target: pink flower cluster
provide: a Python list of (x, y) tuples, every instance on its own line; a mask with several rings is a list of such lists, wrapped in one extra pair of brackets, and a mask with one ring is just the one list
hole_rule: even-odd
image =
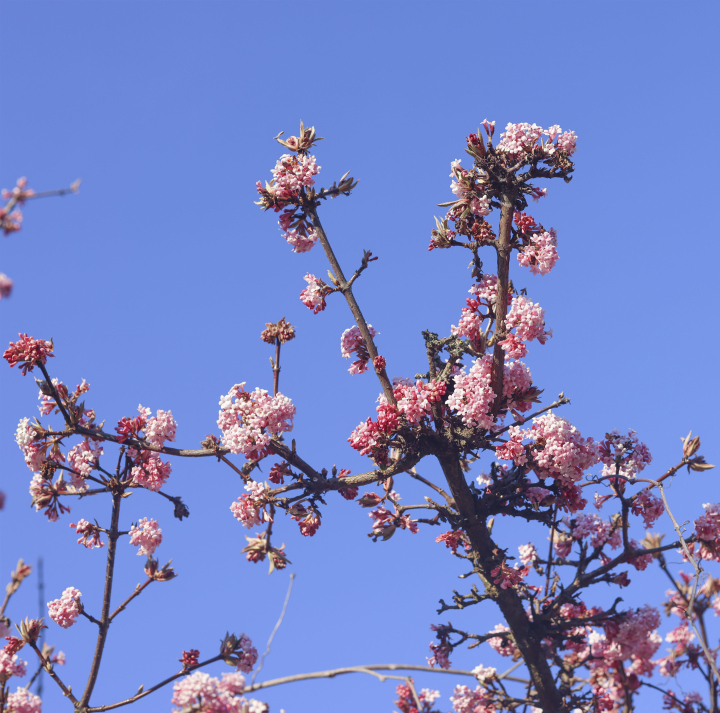
[(432, 404), (440, 401), (446, 390), (446, 384), (432, 380), (426, 383), (419, 380), (414, 384), (404, 380), (395, 380), (393, 392), (398, 407), (391, 406), (382, 393), (378, 398), (378, 405), (376, 409), (378, 417), (375, 423), (370, 418), (356, 427), (348, 439), (352, 446), (363, 455), (371, 455), (379, 463), (386, 463), (388, 438), (398, 429), (400, 415), (404, 416), (410, 424), (415, 424), (431, 414)]
[(617, 549), (621, 544), (621, 532), (619, 527), (614, 527), (613, 523), (603, 520), (598, 514), (580, 514), (575, 517), (572, 522), (571, 533), (574, 540), (578, 541), (589, 538), (591, 547), (596, 548), (602, 548), (605, 544), (609, 544), (612, 549)]
[(314, 274), (307, 273), (304, 278), (309, 286), (300, 293), (300, 299), (302, 303), (316, 314), (322, 311), (326, 308), (326, 296), (332, 292), (332, 289), (324, 282), (313, 275)]
[(395, 702), (401, 713), (432, 713), (433, 704), (440, 696), (440, 691), (424, 688), (416, 695), (421, 707), (418, 710), (413, 692), (409, 685), (405, 684), (399, 684), (396, 689), (396, 694), (399, 698)]
[(373, 519), (372, 528), (372, 535), (376, 537), (381, 537), (388, 540), (394, 533), (397, 528), (403, 529), (407, 529), (415, 535), (418, 531), (418, 526), (416, 522), (413, 522), (409, 515), (405, 515), (399, 516), (383, 506), (381, 506), (367, 514)]
[[(181, 709), (186, 710), (191, 708), (199, 713), (245, 713), (250, 710), (249, 706), (258, 702), (249, 701), (241, 696), (245, 686), (245, 678), (240, 672), (224, 673), (220, 680), (200, 670), (174, 684), (171, 703)], [(255, 710), (259, 713), (264, 709), (255, 706)]]
[[(501, 637), (492, 637), (486, 641), (499, 655), (506, 657), (513, 657), (518, 651), (517, 647), (512, 638), (512, 636), (505, 637)], [(510, 633), (510, 629), (506, 626), (502, 624), (497, 624), (491, 631), (491, 633)]]
[(313, 176), (317, 175), (321, 167), (317, 166), (315, 157), (309, 154), (302, 155), (290, 154), (284, 154), (278, 160), (275, 167), (271, 171), (274, 177), (272, 184), (276, 196), (279, 200), (286, 201), (296, 198), (302, 189), (314, 185)]
[(5, 200), (14, 199), (16, 203), (22, 205), (28, 198), (32, 198), (35, 194), (34, 190), (30, 188), (26, 188), (27, 184), (27, 177), (22, 177), (17, 180), (16, 185), (10, 192), (7, 188), (0, 191), (0, 196)]
[(145, 450), (139, 451), (133, 448), (129, 448), (127, 452), (135, 464), (131, 471), (131, 475), (134, 482), (147, 489), (156, 492), (160, 490), (167, 480), (172, 470), (171, 466), (169, 462), (163, 462), (154, 452)]
[(23, 418), (20, 421), (16, 430), (15, 438), (16, 442), (24, 455), (25, 462), (32, 471), (39, 471), (46, 460), (46, 444), (38, 442), (39, 438), (39, 434), (30, 423), (28, 418)]
[(462, 543), (467, 552), (469, 545), (465, 540), (463, 530), (456, 530), (454, 531), (448, 531), (445, 533), (436, 537), (436, 542), (444, 542), (447, 548), (451, 549), (452, 553), (456, 554), (458, 548)]
[(47, 603), (49, 616), (57, 624), (66, 629), (74, 624), (81, 611), (81, 606), (80, 602), (81, 594), (78, 590), (72, 587), (67, 587), (60, 598)]
[(691, 553), (703, 560), (713, 560), (720, 561), (720, 504), (715, 504), (707, 503), (703, 505), (706, 513), (695, 521), (695, 535), (699, 541), (699, 551), (695, 553), (695, 542), (689, 545)]
[(86, 478), (90, 475), (93, 469), (97, 467), (99, 458), (103, 453), (103, 448), (99, 443), (95, 444), (86, 439), (72, 448), (67, 454), (67, 460), (68, 466), (74, 471), (70, 473), (71, 483), (76, 492), (84, 492), (87, 488)]
[[(541, 127), (535, 124), (520, 123), (516, 124), (508, 123), (505, 130), (501, 135), (501, 140), (495, 149), (499, 152), (506, 153), (513, 160), (517, 159), (521, 154), (541, 150), (545, 156), (552, 156), (558, 148), (564, 150), (571, 156), (576, 150), (577, 137), (574, 132), (563, 132), (559, 126), (555, 125), (544, 131)], [(550, 140), (536, 147), (536, 142), (544, 135)]]
[[(492, 363), (492, 354), (487, 354), (475, 361), (466, 375), (464, 368), (454, 376), (454, 390), (446, 402), (447, 407), (457, 412), (467, 426), (483, 429), (492, 429), (494, 422), (494, 418), (490, 411), (496, 395), (491, 387)], [(522, 396), (532, 385), (530, 372), (522, 361), (506, 362), (504, 369), (503, 396), (508, 399), (507, 407), (523, 411), (527, 410), (532, 405), (522, 400)]]
[(249, 481), (245, 484), (245, 488), (249, 493), (249, 495), (243, 495), (238, 497), (237, 501), (232, 503), (230, 507), (233, 516), (246, 527), (250, 528), (271, 520), (270, 516), (264, 509), (266, 502), (266, 488), (263, 484), (253, 481)]
[(223, 433), (222, 442), (232, 453), (245, 455), (247, 459), (257, 460), (267, 455), (272, 436), (291, 431), (296, 410), (290, 399), (279, 393), (275, 396), (270, 396), (267, 391), (256, 388), (252, 393), (244, 390), (245, 382), (234, 385), (227, 395), (221, 397), (220, 404), (221, 409), (217, 423)]
[(651, 528), (657, 519), (663, 514), (665, 509), (662, 499), (655, 496), (646, 488), (637, 493), (632, 500), (631, 509), (633, 514), (642, 516), (645, 529)]
[(465, 685), (459, 685), (455, 687), (454, 692), (450, 699), (455, 713), (496, 713), (497, 709), (493, 702), (494, 698), (488, 690), (479, 684), (474, 691)]
[(54, 357), (52, 341), (39, 340), (29, 336), (25, 333), (19, 333), (19, 338), (17, 342), (10, 342), (8, 349), (4, 351), (3, 358), (13, 367), (19, 364), (24, 376), (29, 371), (33, 371), (35, 365), (40, 364), (44, 365), (49, 357)]
[(634, 478), (653, 460), (648, 448), (644, 443), (640, 442), (635, 431), (631, 430), (627, 435), (620, 434), (617, 430), (613, 430), (599, 445), (600, 449), (601, 461), (603, 463), (602, 476), (612, 476), (617, 475), (627, 478)]
[[(341, 353), (344, 358), (350, 358), (354, 352), (358, 358), (354, 361), (349, 369), (350, 374), (359, 374), (367, 371), (367, 364), (369, 357), (366, 346), (361, 334), (359, 327), (355, 326), (345, 330), (341, 336)], [(369, 324), (367, 324), (370, 335), (374, 337), (379, 333)]]
[(532, 235), (530, 244), (525, 246), (517, 255), (518, 263), (524, 267), (528, 267), (533, 275), (543, 275), (548, 274), (558, 261), (557, 242), (557, 238), (555, 230), (550, 230)]
[(551, 336), (553, 332), (545, 330), (544, 312), (539, 305), (522, 296), (513, 297), (510, 310), (506, 320), (506, 330), (515, 330), (499, 343), (507, 353), (508, 357), (515, 359), (523, 357), (527, 354), (527, 349), (524, 343), (537, 339), (541, 344), (545, 344), (547, 337)]
[[(482, 275), (480, 281), (472, 285), (469, 291), (475, 297), (466, 299), (466, 306), (462, 310), (460, 321), (457, 326), (451, 325), (451, 333), (458, 336), (467, 338), (474, 342), (478, 341), (481, 335), (480, 325), (487, 316), (487, 312), (483, 313), (480, 308), (484, 306), (488, 310), (495, 307), (495, 303), (497, 291), (497, 276), (487, 273)], [(512, 298), (512, 293), (508, 292), (508, 303)]]
[(294, 252), (299, 253), (308, 252), (316, 243), (318, 239), (318, 234), (314, 229), (307, 226), (302, 222), (295, 228), (289, 228), (283, 232), (283, 237), (292, 247)]
[(518, 550), (520, 555), (520, 560), (523, 565), (530, 565), (538, 559), (538, 555), (534, 543), (530, 543), (526, 545), (522, 545), (518, 546)]
[(159, 527), (157, 521), (153, 519), (143, 518), (137, 524), (132, 526), (129, 533), (130, 537), (129, 540), (130, 544), (139, 548), (137, 555), (151, 557), (162, 541), (162, 531)]
[(519, 583), (523, 581), (529, 570), (529, 566), (521, 567), (516, 563), (512, 568), (504, 563), (492, 569), (491, 574), (494, 583), (502, 589), (515, 588)]
[(71, 523), (70, 527), (76, 529), (76, 534), (81, 535), (76, 543), (84, 545), (87, 549), (97, 548), (99, 549), (105, 546), (105, 543), (101, 541), (100, 536), (101, 533), (99, 527), (81, 518), (77, 523)]
[(474, 216), (483, 217), (491, 214), (490, 199), (482, 193), (482, 186), (478, 186), (472, 174), (460, 166), (460, 159), (457, 159), (451, 163), (451, 172), (450, 177), (454, 179), (451, 183), (451, 190), (457, 197), (459, 203), (455, 207), (467, 208)]
[(27, 667), (27, 662), (20, 659), (16, 652), (17, 649), (10, 643), (0, 650), (0, 681), (6, 681), (10, 676), (22, 677), (26, 675)]
[[(533, 469), (541, 479), (549, 477), (563, 484), (572, 484), (579, 480), (587, 469), (598, 463), (600, 458), (598, 445), (591, 438), (584, 439), (578, 430), (566, 420), (556, 416), (551, 411), (533, 420), (533, 426), (529, 429), (511, 428), (512, 440), (518, 442), (528, 438), (536, 444), (536, 448), (533, 452)], [(523, 449), (523, 454), (515, 464), (522, 465), (526, 463), (525, 454), (527, 450)]]
[(7, 298), (11, 295), (14, 284), (13, 280), (3, 273), (0, 273), (0, 299)]
[(158, 410), (155, 417), (151, 416), (151, 409), (142, 407), (140, 404), (138, 410), (145, 420), (145, 423), (142, 429), (145, 440), (152, 445), (159, 447), (163, 447), (166, 441), (174, 442), (176, 434), (177, 424), (172, 415), (171, 411)]
[(298, 521), (301, 535), (311, 537), (315, 535), (321, 524), (321, 519), (318, 513), (312, 510), (311, 510), (299, 515), (292, 515), (291, 519)]
[(18, 687), (15, 692), (8, 694), (6, 701), (6, 710), (10, 713), (41, 713), (42, 701), (40, 697), (32, 693), (25, 688)]

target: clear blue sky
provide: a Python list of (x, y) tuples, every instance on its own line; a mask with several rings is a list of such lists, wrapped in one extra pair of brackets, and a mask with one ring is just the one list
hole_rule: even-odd
[[(216, 429), (217, 401), (236, 382), (271, 389), (270, 348), (258, 340), (265, 323), (286, 315), (299, 336), (284, 352), (281, 388), (298, 406), (294, 437), (308, 462), (363, 471), (367, 466), (345, 442), (351, 430), (373, 412), (378, 387), (370, 375), (349, 377), (338, 339), (353, 320), (339, 299), (315, 317), (298, 300), (305, 273), (326, 274), (320, 249), (296, 256), (281, 238), (274, 217), (253, 206), (255, 180), (265, 180), (282, 150), (271, 137), (296, 131), (300, 118), (319, 129), (320, 184), (328, 185), (348, 170), (361, 181), (354, 194), (324, 206), (322, 218), (344, 267), (352, 271), (367, 248), (380, 258), (362, 278), (356, 293), (394, 376), (423, 370), (423, 328), (445, 333), (460, 314), (471, 279), (462, 254), (426, 250), (438, 203), (450, 199), (449, 161), (463, 156), (464, 137), (484, 119), (558, 124), (579, 134), (576, 176), (569, 186), (556, 181), (533, 215), (558, 230), (560, 261), (552, 275), (538, 279), (516, 269), (513, 279), (544, 307), (555, 337), (527, 357), (535, 381), (552, 398), (563, 389), (573, 403), (564, 413), (587, 436), (634, 427), (656, 457), (650, 475), (659, 475), (680, 455), (679, 437), (694, 430), (710, 463), (720, 460), (717, 407), (717, 237), (714, 148), (717, 130), (717, 3), (643, 2), (2, 2), (0, 185), (9, 187), (23, 174), (38, 191), (84, 179), (79, 196), (31, 202), (22, 232), (1, 240), (0, 269), (15, 280), (14, 296), (0, 304), (0, 344), (21, 332), (56, 340), (52, 374), (69, 384), (89, 381), (88, 403), (110, 427), (142, 405), (172, 410), (179, 424), (178, 444), (190, 448)], [(427, 529), (373, 545), (366, 510), (332, 498), (316, 538), (300, 538), (293, 523), (281, 519), (275, 537), (286, 542), (297, 577), (289, 611), (261, 675), (268, 678), (345, 665), (394, 662), (424, 664), (428, 649), (438, 599), (467, 584), (453, 577), (461, 571)], [(226, 630), (247, 632), (262, 649), (284, 599), (288, 576), (247, 564), (240, 553), (246, 532), (230, 515), (229, 504), (242, 492), (237, 476), (216, 462), (175, 460), (168, 491), (184, 497), (192, 516), (179, 524), (161, 499), (138, 491), (128, 501), (124, 521), (157, 516), (166, 538), (157, 554), (173, 561), (180, 575), (172, 584), (154, 585), (114, 624), (94, 704), (115, 702), (175, 671), (182, 648), (212, 655)], [(68, 523), (78, 518), (107, 520), (107, 502), (84, 500), (56, 524), (29, 509), (29, 473), (13, 440), (19, 418), (37, 415), (34, 382), (10, 368), (0, 369), (2, 488), (6, 493), (0, 571), (7, 574), (19, 558), (45, 557), (46, 601), (75, 585), (90, 612), (98, 612), (105, 554), (76, 546)], [(394, 685), (359, 676), (270, 690), (264, 699), (290, 713), (390, 711)], [(47, 638), (67, 653), (66, 681), (81, 689), (89, 660), (92, 625), (83, 621), (65, 633), (52, 623)], [(703, 502), (720, 500), (716, 474), (685, 476), (669, 491), (681, 519), (698, 517)], [(142, 578), (142, 559), (122, 542), (116, 593), (124, 597)], [(652, 600), (666, 585), (654, 572), (636, 573), (627, 603)], [(37, 612), (36, 579), (30, 579), (9, 609), (14, 620)], [(477, 607), (452, 622), (480, 632), (500, 621), (492, 609)], [(136, 713), (170, 710), (169, 688), (135, 707)], [(445, 707), (455, 679), (419, 676), (419, 685), (441, 688)], [(453, 657), (458, 669), (494, 661), (478, 650)], [(68, 709), (48, 680), (46, 712)], [(407, 502), (419, 492), (397, 483)], [(509, 542), (527, 542), (531, 535), (515, 531)]]

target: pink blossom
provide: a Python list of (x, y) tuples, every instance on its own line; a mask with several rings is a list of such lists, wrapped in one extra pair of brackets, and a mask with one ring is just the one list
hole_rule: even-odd
[(158, 523), (155, 519), (142, 518), (137, 524), (132, 526), (130, 530), (130, 544), (134, 546), (139, 546), (138, 555), (143, 556), (151, 557), (162, 541), (161, 529), (158, 527)]
[(505, 130), (501, 135), (501, 139), (496, 148), (497, 152), (506, 153), (511, 159), (515, 159), (521, 153), (530, 151), (543, 133), (543, 129), (535, 124), (519, 123), (517, 124), (507, 123)]
[(599, 444), (600, 449), (601, 461), (604, 465), (601, 475), (606, 476), (618, 475), (627, 478), (633, 478), (638, 474), (652, 461), (652, 457), (647, 446), (638, 439), (635, 431), (630, 430), (627, 435), (620, 434), (617, 429), (606, 435), (606, 439)]
[(552, 230), (537, 233), (531, 237), (531, 242), (520, 251), (517, 256), (518, 262), (522, 267), (529, 267), (532, 274), (539, 275), (547, 275), (554, 266), (558, 260), (556, 231)]
[(28, 337), (27, 333), (19, 333), (19, 340), (16, 342), (10, 342), (9, 348), (4, 351), (3, 358), (13, 367), (19, 364), (23, 375), (29, 371), (33, 371), (35, 365), (40, 364), (44, 365), (49, 357), (55, 356), (52, 352), (53, 346), (52, 341), (37, 340), (32, 337)]
[(0, 192), (1, 197), (6, 200), (14, 199), (16, 203), (22, 205), (28, 198), (32, 198), (35, 194), (34, 190), (30, 188), (26, 188), (27, 184), (27, 177), (22, 177), (17, 180), (16, 185), (11, 191), (4, 189)]
[(26, 675), (27, 666), (27, 662), (20, 659), (17, 653), (7, 651), (8, 646), (6, 645), (5, 649), (0, 649), (0, 681), (5, 681), (11, 676), (22, 677)]
[[(341, 353), (344, 358), (350, 358), (353, 353), (357, 353), (358, 359), (351, 366), (349, 370), (350, 374), (358, 374), (367, 371), (367, 363), (370, 357), (367, 351), (367, 347), (361, 334), (359, 327), (353, 326), (342, 333), (341, 340)], [(369, 333), (373, 337), (378, 334), (372, 325), (368, 324)]]
[(294, 229), (289, 229), (283, 233), (284, 239), (293, 247), (293, 251), (297, 253), (309, 252), (316, 243), (318, 239), (318, 233), (313, 229), (302, 225)]
[(136, 464), (131, 470), (131, 475), (134, 482), (143, 487), (155, 492), (159, 491), (167, 480), (172, 470), (169, 462), (163, 462), (154, 452), (148, 451), (138, 451), (132, 448), (128, 450), (128, 455), (133, 459)]
[(451, 665), (449, 658), (450, 648), (446, 643), (436, 644), (432, 641), (429, 646), (429, 647), (433, 655), (427, 658), (429, 666), (433, 667), (437, 666), (443, 669), (449, 669)]
[(42, 701), (40, 697), (30, 692), (25, 688), (18, 687), (15, 692), (8, 694), (6, 701), (6, 710), (10, 713), (41, 713)]
[(572, 155), (576, 149), (577, 137), (573, 131), (568, 132), (564, 132), (557, 140), (557, 146), (567, 151), (568, 155)]
[[(628, 562), (639, 571), (644, 571), (652, 562), (654, 558), (652, 554), (640, 554), (628, 558)], [(644, 551), (643, 547), (633, 539), (629, 539), (630, 546), (635, 550)]]
[(302, 303), (316, 314), (325, 309), (326, 305), (325, 297), (332, 292), (332, 288), (312, 274), (307, 273), (304, 278), (309, 286), (301, 292), (300, 299)]
[(87, 488), (86, 478), (90, 475), (93, 469), (97, 467), (99, 457), (103, 454), (103, 447), (99, 444), (94, 444), (86, 440), (72, 448), (67, 454), (67, 458), (68, 466), (74, 471), (70, 473), (71, 483), (76, 492), (84, 492)]
[(540, 441), (544, 446), (534, 452), (535, 470), (540, 478), (550, 477), (564, 484), (571, 484), (579, 480), (585, 471), (597, 463), (600, 457), (598, 447), (592, 438), (584, 439), (578, 430), (566, 420), (556, 416), (552, 411), (534, 419), (532, 428), (525, 431), (526, 437), (536, 442)]
[(405, 416), (409, 423), (414, 424), (431, 415), (432, 404), (440, 401), (442, 396), (446, 393), (446, 387), (444, 383), (431, 380), (428, 384), (418, 379), (414, 385), (399, 384), (394, 388), (393, 393), (396, 399), (398, 411)]
[[(487, 642), (496, 652), (505, 657), (513, 657), (518, 651), (517, 647), (514, 642), (511, 635), (507, 637), (493, 637), (487, 640)], [(491, 631), (491, 633), (509, 633), (510, 631), (508, 627), (499, 623)]]
[(0, 299), (4, 298), (8, 298), (11, 294), (14, 285), (13, 280), (9, 278), (6, 274), (0, 272)]
[(244, 688), (244, 677), (238, 673), (224, 673), (221, 681), (202, 671), (198, 671), (176, 682), (173, 687), (173, 696), (171, 702), (180, 709), (187, 709), (191, 708), (199, 713), (243, 713), (246, 709), (247, 700), (239, 695)]
[(26, 464), (33, 471), (39, 471), (46, 459), (45, 448), (45, 444), (38, 443), (39, 437), (39, 433), (30, 423), (28, 418), (22, 418), (19, 423), (16, 431), (15, 438), (17, 444), (23, 452)]
[(492, 698), (487, 689), (481, 686), (476, 687), (474, 691), (467, 686), (463, 685), (459, 685), (455, 687), (454, 692), (450, 699), (452, 704), (454, 713), (494, 713), (497, 709), (492, 703)]
[(598, 514), (580, 514), (573, 520), (572, 536), (575, 540), (590, 539), (590, 545), (594, 548), (601, 548), (607, 543), (614, 549), (618, 548), (621, 543), (621, 535), (619, 527), (614, 527), (610, 522), (603, 520)]
[(275, 167), (271, 171), (274, 177), (273, 187), (278, 198), (285, 200), (296, 198), (302, 189), (314, 185), (314, 181), (312, 177), (318, 173), (321, 167), (316, 165), (316, 158), (310, 154), (300, 155), (283, 154), (278, 160)]
[(455, 410), (467, 426), (482, 429), (490, 429), (494, 422), (494, 418), (490, 411), (496, 395), (490, 386), (491, 380), (492, 356), (488, 354), (475, 361), (468, 374), (463, 370), (453, 377), (454, 383), (453, 393), (449, 396), (446, 402), (448, 408)]
[(101, 541), (100, 536), (101, 532), (98, 526), (94, 525), (81, 518), (76, 524), (71, 522), (70, 527), (75, 529), (80, 538), (77, 540), (78, 544), (82, 544), (88, 549), (105, 547), (105, 543)]
[(516, 564), (512, 568), (503, 563), (492, 570), (490, 574), (493, 578), (493, 582), (502, 589), (515, 588), (519, 583), (523, 581), (529, 570), (527, 566), (521, 568)]
[(509, 334), (503, 341), (499, 342), (510, 358), (519, 358), (525, 356), (527, 349), (524, 343), (536, 339), (543, 345), (548, 337), (553, 333), (545, 330), (544, 313), (540, 306), (521, 295), (513, 298), (510, 311), (506, 321), (506, 330), (515, 329), (514, 334)]
[[(706, 514), (695, 520), (695, 534), (699, 541), (699, 551), (697, 555), (700, 559), (720, 561), (720, 504), (715, 504), (707, 503), (703, 505)], [(690, 546), (691, 552), (694, 552), (693, 542)]]
[(243, 495), (238, 497), (237, 502), (233, 502), (230, 507), (234, 517), (249, 529), (254, 526), (260, 525), (271, 520), (270, 516), (264, 509), (266, 501), (265, 496), (266, 489), (263, 484), (253, 481), (249, 481), (245, 484), (245, 488), (249, 493), (249, 495)]
[(145, 441), (152, 445), (159, 447), (163, 447), (166, 441), (175, 442), (177, 424), (172, 415), (171, 411), (158, 410), (156, 416), (150, 416), (150, 409), (145, 409), (140, 405), (137, 410), (145, 416), (145, 424), (142, 429)]
[(462, 530), (457, 530), (453, 531), (448, 531), (445, 533), (436, 537), (436, 542), (444, 542), (447, 548), (451, 549), (452, 553), (455, 554), (459, 545), (465, 543), (464, 535)]
[(314, 536), (321, 525), (321, 520), (318, 514), (312, 510), (303, 515), (295, 516), (296, 515), (291, 516), (291, 519), (298, 521), (301, 535), (306, 536)]
[(280, 393), (275, 396), (270, 396), (267, 391), (256, 388), (253, 392), (245, 392), (243, 383), (234, 386), (226, 396), (221, 397), (218, 424), (223, 433), (222, 442), (234, 454), (243, 453), (248, 459), (255, 460), (262, 458), (269, 452), (268, 447), (272, 437), (292, 430), (296, 409), (289, 398)]
[(530, 565), (538, 559), (538, 555), (535, 547), (533, 543), (530, 543), (526, 545), (520, 545), (518, 548), (520, 556), (520, 559), (523, 565)]
[(662, 500), (656, 497), (646, 488), (637, 493), (632, 500), (631, 510), (636, 515), (642, 515), (645, 529), (651, 528), (655, 522), (664, 512), (664, 505)]
[(80, 601), (81, 593), (76, 589), (72, 587), (67, 587), (60, 598), (47, 603), (49, 616), (57, 624), (66, 629), (73, 625), (80, 613), (81, 609)]

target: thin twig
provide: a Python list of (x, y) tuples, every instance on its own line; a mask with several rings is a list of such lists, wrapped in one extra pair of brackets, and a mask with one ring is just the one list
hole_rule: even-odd
[(271, 645), (272, 642), (283, 621), (290, 598), (295, 576), (295, 573), (291, 573), (288, 588), (280, 616), (273, 630), (270, 635), (267, 643), (265, 652), (263, 653), (258, 666), (254, 673), (250, 684), (253, 685), (258, 674), (263, 667), (264, 662), (266, 655), (270, 653)]

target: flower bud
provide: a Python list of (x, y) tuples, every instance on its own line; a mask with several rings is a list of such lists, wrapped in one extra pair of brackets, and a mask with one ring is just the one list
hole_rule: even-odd
[(381, 496), (375, 493), (367, 493), (360, 498), (357, 502), (363, 507), (368, 508), (372, 507), (376, 507), (382, 500)]
[(684, 458), (689, 458), (695, 454), (698, 450), (700, 446), (700, 438), (697, 436), (691, 439), (691, 432), (689, 432), (687, 438), (681, 439), (683, 442), (683, 454)]
[(18, 624), (16, 627), (22, 638), (26, 643), (34, 644), (38, 639), (43, 628), (44, 629), (48, 627), (43, 624), (43, 619), (33, 619), (27, 618)]

